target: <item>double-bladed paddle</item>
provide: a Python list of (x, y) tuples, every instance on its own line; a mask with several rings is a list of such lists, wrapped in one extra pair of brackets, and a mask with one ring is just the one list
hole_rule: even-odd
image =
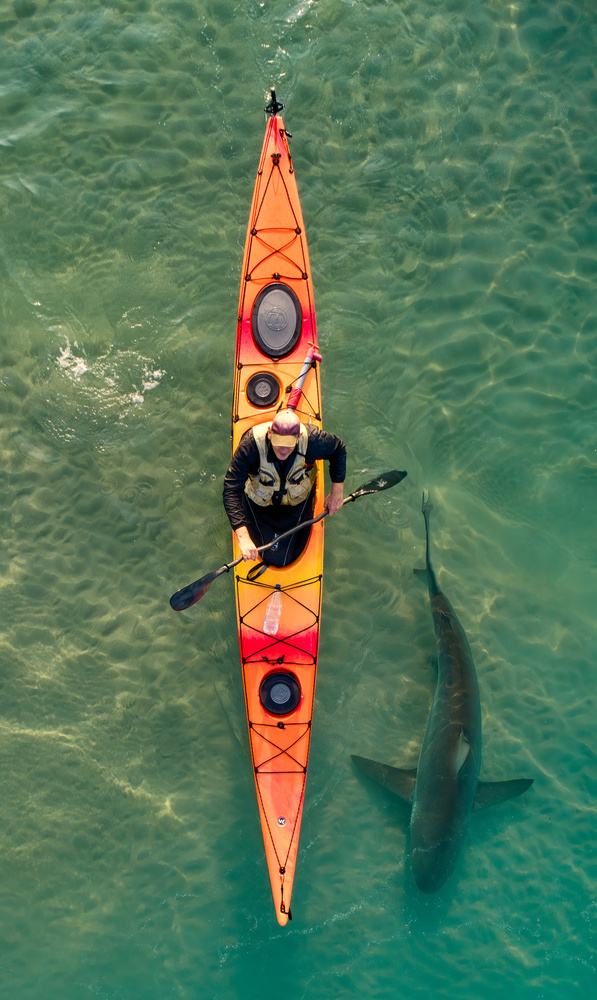
[[(240, 556), (232, 562), (212, 571), (193, 583), (177, 591), (170, 599), (170, 604), (173, 610), (180, 611), (187, 609), (201, 599), (214, 580), (242, 562), (244, 557)], [(377, 477), (362, 486), (343, 500), (343, 506), (363, 496), (380, 492), (397, 484), (407, 475), (406, 471), (393, 470)], [(327, 509), (314, 518), (299, 523), (270, 542), (258, 548), (257, 552), (263, 552), (304, 527), (313, 525), (323, 519), (328, 513)]]

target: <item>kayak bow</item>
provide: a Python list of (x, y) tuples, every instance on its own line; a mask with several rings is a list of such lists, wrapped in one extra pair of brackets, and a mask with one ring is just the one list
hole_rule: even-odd
[[(290, 908), (306, 782), (317, 665), (323, 570), (323, 519), (312, 526), (307, 546), (296, 560), (284, 568), (269, 567), (256, 579), (250, 579), (251, 563), (241, 562), (234, 574), (241, 663), (252, 760), (262, 831), (277, 920), (283, 926), (290, 918)], [(266, 109), (267, 121), (246, 236), (238, 313), (232, 417), (232, 443), (234, 452), (247, 428), (272, 419), (279, 409), (291, 406), (304, 423), (321, 427), (321, 407), (315, 315), (311, 274), (302, 215), (286, 130), (280, 113), (283, 108), (273, 95)], [(323, 469), (318, 462), (314, 515), (323, 513)], [(233, 536), (235, 558), (241, 553)]]

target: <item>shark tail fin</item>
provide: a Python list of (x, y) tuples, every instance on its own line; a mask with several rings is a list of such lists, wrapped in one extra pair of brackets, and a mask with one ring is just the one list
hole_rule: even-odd
[(412, 805), (417, 769), (402, 769), (368, 759), (363, 757), (352, 755), (352, 759), (358, 769), (382, 786)]
[(485, 782), (479, 781), (478, 784), (473, 806), (475, 810), (504, 802), (521, 794), (527, 790), (532, 784), (534, 779), (530, 778), (523, 778), (496, 782)]

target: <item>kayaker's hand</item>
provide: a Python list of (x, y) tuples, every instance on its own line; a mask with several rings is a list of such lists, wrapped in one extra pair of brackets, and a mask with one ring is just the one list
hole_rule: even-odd
[(244, 561), (257, 561), (259, 558), (259, 554), (246, 526), (242, 526), (236, 530), (235, 533), (242, 556)]
[(324, 502), (324, 507), (327, 509), (330, 516), (337, 512), (343, 506), (343, 483), (333, 483), (331, 489), (330, 493), (326, 498)]

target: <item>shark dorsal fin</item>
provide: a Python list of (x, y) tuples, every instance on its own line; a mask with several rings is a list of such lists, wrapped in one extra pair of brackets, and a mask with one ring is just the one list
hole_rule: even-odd
[(366, 775), (408, 803), (412, 804), (417, 771), (413, 769), (403, 769), (361, 757), (353, 755), (352, 759), (356, 766)]

